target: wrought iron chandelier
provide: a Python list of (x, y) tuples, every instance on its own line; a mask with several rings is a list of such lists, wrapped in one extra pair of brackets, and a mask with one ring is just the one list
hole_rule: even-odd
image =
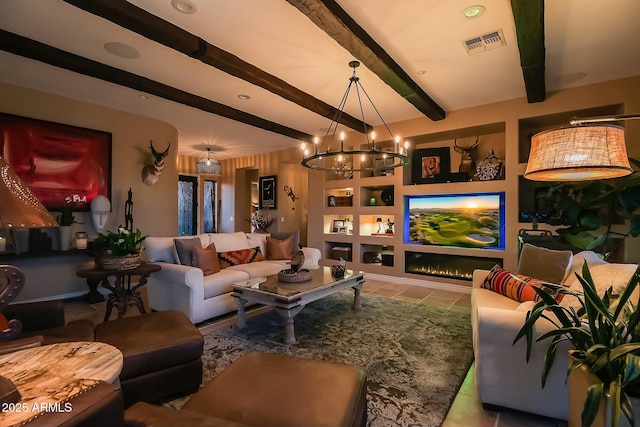
[[(314, 138), (312, 153), (303, 142), (302, 147), (304, 155), (301, 165), (310, 169), (338, 173), (362, 171), (372, 171), (387, 170), (407, 165), (411, 162), (407, 156), (408, 142), (402, 144), (399, 136), (394, 137), (391, 131), (375, 106), (356, 75), (356, 68), (360, 65), (360, 61), (350, 61), (349, 66), (354, 69), (348, 86), (337, 111), (320, 145), (318, 137)], [(344, 111), (346, 103), (352, 88), (355, 88), (362, 118), (363, 131), (365, 138), (366, 148), (354, 149), (344, 149), (345, 133), (340, 132), (340, 150), (331, 150), (331, 143), (328, 144), (326, 151), (320, 150), (331, 133), (331, 140), (334, 140), (340, 117)], [(375, 137), (375, 132), (368, 133), (362, 105), (362, 94), (366, 97), (383, 124), (393, 141), (392, 148), (388, 150), (376, 148)]]

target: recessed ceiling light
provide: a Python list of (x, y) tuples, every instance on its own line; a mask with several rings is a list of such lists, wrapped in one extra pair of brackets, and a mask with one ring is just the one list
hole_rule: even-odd
[(467, 19), (472, 19), (477, 18), (482, 15), (485, 11), (485, 7), (481, 5), (474, 5), (464, 9), (462, 13), (463, 17)]
[(182, 13), (187, 14), (194, 14), (197, 10), (197, 8), (193, 2), (189, 0), (172, 0), (171, 3), (173, 7), (173, 8)]
[(420, 75), (424, 75), (426, 72), (426, 70), (420, 70), (416, 72), (418, 73), (416, 74)]
[(141, 55), (139, 51), (131, 46), (123, 43), (117, 42), (109, 42), (104, 45), (104, 49), (110, 53), (116, 56), (128, 59), (138, 59)]
[(142, 99), (146, 99), (144, 100), (148, 99), (148, 96), (144, 95), (140, 95), (141, 100)]
[(252, 98), (248, 95), (244, 94), (240, 94), (236, 96), (238, 97), (238, 98), (242, 100), (248, 100)]

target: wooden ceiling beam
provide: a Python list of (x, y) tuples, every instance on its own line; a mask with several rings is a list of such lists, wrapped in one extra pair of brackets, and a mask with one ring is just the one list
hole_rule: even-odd
[(66, 2), (85, 11), (101, 17), (156, 42), (203, 62), (224, 72), (267, 90), (304, 108), (342, 124), (359, 132), (368, 132), (372, 130), (372, 126), (359, 119), (347, 114), (291, 85), (232, 54), (124, 0), (63, 0)]
[(418, 85), (364, 29), (333, 0), (286, 0), (292, 5), (302, 12), (313, 22), (353, 55), (399, 94), (429, 118), (435, 121), (445, 119), (445, 111), (424, 91)]
[(172, 87), (153, 80), (97, 62), (53, 47), (31, 39), (0, 29), (0, 49), (21, 56), (29, 58), (78, 73), (147, 93), (210, 113), (298, 140), (311, 142), (314, 136), (219, 103)]
[(522, 71), (526, 89), (528, 103), (541, 102), (546, 99), (545, 70), (544, 5), (544, 0), (510, 0), (514, 18)]

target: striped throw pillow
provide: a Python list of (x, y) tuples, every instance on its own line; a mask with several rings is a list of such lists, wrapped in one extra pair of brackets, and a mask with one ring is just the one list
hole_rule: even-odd
[[(540, 301), (540, 296), (535, 292), (535, 288), (540, 288), (549, 292), (552, 290), (546, 286), (543, 280), (533, 278), (523, 275), (512, 273), (503, 269), (503, 268), (496, 264), (491, 270), (482, 284), (482, 288), (488, 289), (503, 295), (519, 302), (532, 301)], [(555, 298), (558, 302), (562, 299), (563, 295), (559, 294)]]

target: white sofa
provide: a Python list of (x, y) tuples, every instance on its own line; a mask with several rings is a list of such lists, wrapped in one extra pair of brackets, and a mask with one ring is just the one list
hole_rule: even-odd
[[(564, 420), (568, 420), (568, 394), (566, 382), (566, 371), (568, 366), (567, 355), (569, 344), (565, 342), (558, 347), (554, 365), (547, 378), (545, 388), (541, 386), (542, 372), (548, 344), (548, 340), (534, 344), (529, 362), (526, 361), (526, 341), (524, 337), (513, 346), (513, 340), (524, 323), (527, 312), (533, 303), (529, 302), (521, 303), (488, 289), (481, 288), (483, 282), (489, 272), (485, 270), (475, 270), (473, 276), (473, 287), (471, 297), (471, 315), (475, 361), (475, 382), (479, 399), (484, 404), (510, 408)], [(586, 259), (599, 290), (613, 284), (615, 289), (624, 286), (635, 270), (636, 264), (610, 264), (599, 259), (594, 252), (586, 251), (574, 255), (570, 265), (570, 270), (564, 280), (564, 284), (575, 289), (582, 290), (574, 272), (581, 273), (583, 264)], [(548, 321), (538, 321), (535, 328), (534, 339), (554, 328)], [(560, 304), (571, 304), (571, 300), (567, 299)]]
[[(200, 268), (180, 264), (174, 245), (174, 239), (199, 237), (203, 248), (214, 242), (217, 253), (259, 247), (262, 253), (266, 254), (266, 238), (269, 234), (252, 234), (241, 232), (235, 233), (209, 233), (196, 236), (174, 237), (149, 237), (145, 240), (144, 245), (147, 260), (160, 265), (162, 270), (149, 276), (147, 286), (148, 300), (150, 308), (157, 311), (172, 310), (179, 310), (187, 314), (193, 323), (198, 323), (236, 310), (231, 294), (231, 284), (253, 278), (276, 274), (287, 267), (290, 260), (266, 260), (230, 266), (216, 273), (205, 276)], [(320, 250), (313, 248), (303, 248), (305, 259), (304, 268), (317, 268), (320, 257)]]

